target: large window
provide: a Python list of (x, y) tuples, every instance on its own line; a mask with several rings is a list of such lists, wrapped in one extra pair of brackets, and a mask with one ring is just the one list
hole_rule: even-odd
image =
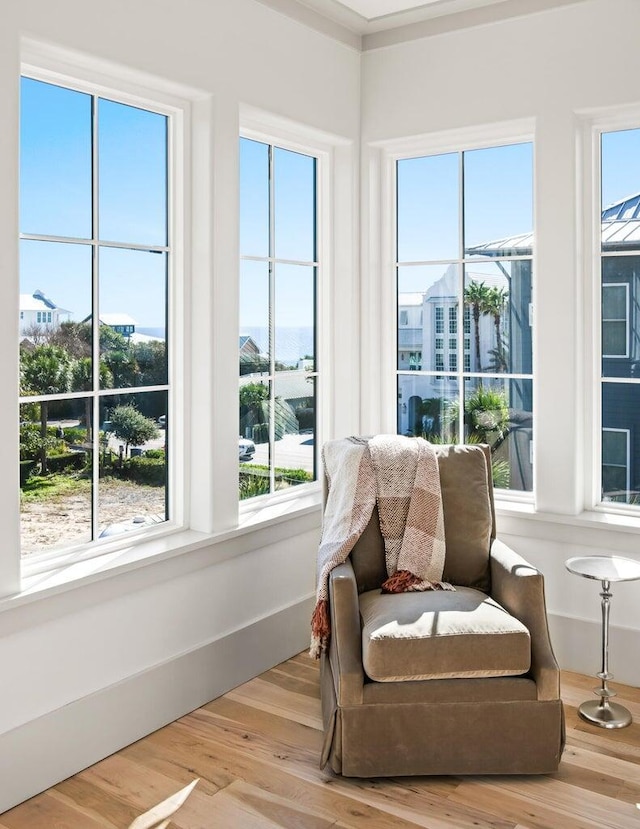
[(317, 158), (268, 143), (242, 137), (240, 144), (240, 240), (241, 262), (240, 289), (239, 396), (240, 435), (239, 440), (239, 494), (241, 499), (272, 493), (315, 480), (315, 450), (317, 377), (316, 320), (318, 259), (317, 250)]
[(640, 294), (640, 167), (638, 160), (640, 153), (640, 128), (601, 133), (601, 221), (600, 251), (601, 299), (601, 488), (601, 501), (636, 507), (640, 504), (640, 322), (638, 314)]
[(167, 459), (171, 397), (168, 351), (169, 283), (171, 248), (168, 199), (169, 115), (102, 94), (24, 77), (21, 83), (20, 188), (20, 305), (19, 310), (20, 386), (21, 545), (23, 557), (140, 533), (170, 518)]
[(457, 152), (401, 159), (397, 163), (397, 278), (398, 320), (409, 306), (421, 305), (423, 324), (419, 333), (422, 349), (422, 370), (409, 373), (398, 359), (398, 433), (422, 436), (433, 442), (482, 442), (491, 445), (495, 486), (509, 490), (532, 491), (533, 390), (531, 321), (533, 232), (533, 147), (529, 142)]

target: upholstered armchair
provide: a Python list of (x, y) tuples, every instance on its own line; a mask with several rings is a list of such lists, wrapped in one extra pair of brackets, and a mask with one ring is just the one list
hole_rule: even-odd
[(443, 579), (455, 585), (456, 590), (385, 594), (379, 588), (386, 578), (384, 547), (376, 509), (346, 562), (332, 570), (329, 583), (331, 639), (320, 660), (324, 743), (321, 763), (346, 776), (377, 776), (467, 774), (536, 774), (556, 771), (564, 744), (564, 719), (559, 686), (559, 669), (549, 640), (542, 574), (495, 537), (495, 519), (490, 457), (487, 446), (437, 446), (445, 528), (446, 552)]

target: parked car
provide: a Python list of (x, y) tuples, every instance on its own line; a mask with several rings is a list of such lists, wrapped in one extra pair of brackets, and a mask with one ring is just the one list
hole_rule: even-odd
[(255, 452), (255, 445), (252, 440), (248, 439), (239, 438), (238, 442), (239, 454), (239, 461), (248, 461), (252, 460)]
[(157, 421), (158, 425), (161, 429), (165, 429), (166, 427), (166, 415), (164, 414), (159, 416)]

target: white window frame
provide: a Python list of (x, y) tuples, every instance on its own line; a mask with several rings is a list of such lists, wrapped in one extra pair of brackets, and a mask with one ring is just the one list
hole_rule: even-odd
[[(583, 330), (591, 332), (584, 340), (584, 390), (585, 410), (583, 448), (585, 463), (583, 502), (585, 511), (636, 521), (640, 518), (640, 508), (636, 506), (602, 501), (602, 386), (606, 381), (602, 377), (602, 285), (602, 260), (608, 255), (602, 252), (601, 216), (602, 212), (601, 181), (601, 135), (610, 131), (640, 129), (640, 105), (580, 113), (578, 124), (578, 149), (581, 172), (578, 191), (578, 201), (580, 208), (579, 236), (582, 243), (585, 269), (590, 279), (584, 294)], [(615, 255), (620, 256), (631, 255), (640, 256), (640, 248), (635, 251)], [(635, 382), (626, 378), (612, 378), (612, 382)]]
[[(316, 390), (316, 427), (314, 436), (316, 480), (281, 491), (258, 496), (241, 501), (237, 500), (240, 523), (244, 524), (273, 509), (279, 509), (281, 504), (305, 503), (305, 499), (311, 499), (310, 503), (319, 503), (322, 488), (320, 446), (335, 434), (335, 414), (330, 407), (330, 401), (341, 394), (335, 390), (336, 377), (330, 378), (332, 362), (334, 358), (328, 326), (336, 315), (336, 306), (340, 301), (336, 287), (333, 283), (335, 263), (332, 268), (332, 240), (338, 220), (337, 176), (350, 161), (351, 149), (347, 143), (316, 129), (306, 127), (248, 105), (242, 105), (240, 111), (239, 138), (245, 138), (314, 157), (316, 161), (316, 259), (317, 263), (316, 294)], [(236, 405), (236, 432), (240, 409)], [(344, 207), (349, 204), (345, 193)]]
[[(26, 556), (19, 561), (22, 579), (112, 554), (119, 550), (140, 548), (137, 554), (145, 557), (144, 549), (147, 545), (152, 556), (162, 539), (187, 529), (189, 512), (189, 459), (185, 450), (187, 435), (185, 408), (189, 385), (185, 378), (188, 349), (184, 332), (190, 330), (185, 317), (189, 290), (188, 267), (185, 246), (187, 207), (190, 190), (186, 173), (189, 163), (191, 107), (196, 97), (191, 91), (124, 68), (26, 39), (23, 43), (20, 75), (83, 93), (152, 111), (167, 116), (167, 203), (168, 237), (172, 242), (172, 255), (168, 261), (168, 355), (169, 405), (167, 413), (172, 424), (172, 437), (168, 449), (169, 519), (161, 524), (113, 537)], [(11, 519), (16, 522), (19, 539), (19, 513)], [(20, 556), (19, 545), (15, 555)]]
[[(397, 335), (393, 327), (396, 318), (397, 299), (395, 266), (396, 260), (396, 165), (399, 160), (448, 153), (461, 153), (478, 149), (493, 148), (519, 143), (531, 143), (533, 147), (533, 170), (534, 186), (536, 179), (536, 153), (535, 120), (530, 117), (517, 120), (381, 142), (370, 145), (369, 151), (378, 153), (381, 170), (379, 192), (383, 206), (381, 218), (382, 231), (382, 250), (381, 259), (385, 264), (385, 270), (381, 272), (380, 296), (382, 336), (378, 333), (378, 343), (393, 342)], [(388, 348), (379, 354), (383, 373), (379, 392), (382, 399), (381, 424), (379, 430), (392, 433), (397, 429), (397, 364), (392, 361), (398, 349)], [(499, 501), (534, 505), (536, 498), (536, 470), (540, 461), (535, 458), (533, 491), (496, 490), (496, 497)], [(531, 375), (508, 374), (505, 379), (529, 379), (533, 384), (534, 431), (536, 417), (538, 392), (536, 381), (536, 331), (532, 331), (533, 367)], [(464, 310), (459, 311), (458, 340), (465, 336), (465, 315)], [(537, 254), (535, 248), (531, 256), (504, 257), (508, 259), (530, 259), (535, 274)], [(534, 235), (536, 228), (536, 197), (534, 189), (533, 226)], [(376, 333), (370, 330), (369, 341), (372, 347)], [(370, 391), (363, 388), (363, 399), (366, 403)], [(470, 260), (453, 260), (461, 267)], [(487, 372), (481, 372), (478, 377), (491, 377)], [(464, 377), (465, 382), (476, 376), (474, 372), (470, 377)], [(533, 289), (535, 302), (537, 279)], [(441, 380), (442, 376), (434, 376), (435, 381)], [(373, 401), (370, 408), (375, 409)]]
[[(246, 139), (262, 143), (269, 149), (269, 168), (268, 172), (270, 238), (268, 255), (260, 256), (244, 253), (240, 249), (240, 267), (243, 261), (260, 262), (270, 267), (282, 264), (292, 264), (315, 269), (314, 295), (314, 345), (318, 348), (318, 312), (321, 270), (320, 247), (318, 238), (319, 230), (319, 200), (320, 158), (317, 152), (310, 149), (302, 150), (298, 145), (296, 149), (272, 138), (257, 138), (241, 129), (239, 140)], [(275, 255), (274, 205), (273, 196), (274, 189), (272, 148), (295, 152), (314, 159), (315, 165), (315, 174), (314, 187), (316, 198), (314, 213), (315, 260), (288, 260)], [(240, 501), (242, 511), (244, 503), (253, 504), (262, 500), (271, 500), (281, 494), (275, 490), (275, 458), (270, 454), (275, 442), (275, 428), (274, 405), (278, 373), (275, 369), (275, 354), (271, 353), (269, 373), (264, 377), (269, 389), (269, 404), (270, 408), (268, 424), (269, 440), (269, 478), (270, 492), (264, 495), (255, 496)], [(316, 437), (317, 428), (314, 429), (313, 466), (316, 478), (308, 484), (300, 484), (289, 489), (296, 490), (316, 486), (320, 475), (320, 459), (318, 449), (320, 445)], [(274, 343), (275, 331), (275, 297), (270, 289), (268, 311), (269, 329), (267, 333), (270, 343)], [(314, 378), (314, 397), (317, 427), (318, 395), (320, 379), (318, 356), (314, 354), (314, 370), (308, 374)]]
[[(630, 316), (629, 289), (629, 283), (624, 283), (617, 282), (613, 283), (602, 283), (601, 287), (603, 294), (606, 288), (623, 288), (625, 291), (625, 317), (621, 319), (606, 318), (602, 315), (601, 326), (608, 322), (620, 322), (624, 321), (625, 325), (625, 354), (608, 354), (602, 353), (603, 359), (628, 359), (630, 355), (629, 350)], [(605, 306), (603, 300), (601, 305)]]

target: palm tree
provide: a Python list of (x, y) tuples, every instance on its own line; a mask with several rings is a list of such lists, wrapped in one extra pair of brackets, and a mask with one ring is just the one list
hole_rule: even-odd
[(491, 289), (487, 287), (484, 283), (471, 280), (464, 290), (464, 303), (471, 306), (474, 323), (475, 349), (475, 353), (476, 371), (481, 372), (480, 334), (479, 329), (481, 315), (487, 312), (488, 299)]
[[(24, 386), (23, 393), (37, 395), (54, 395), (68, 392), (71, 388), (72, 374), (72, 364), (71, 359), (66, 351), (58, 346), (50, 345), (42, 345), (36, 347), (31, 351), (22, 350), (21, 355), (21, 376)], [(41, 471), (44, 475), (47, 471), (47, 461), (46, 446), (48, 411), (48, 401), (45, 399), (40, 402), (41, 424)]]
[(485, 304), (485, 312), (489, 314), (493, 317), (496, 334), (496, 347), (494, 351), (494, 356), (495, 370), (499, 372), (507, 371), (507, 364), (501, 330), (501, 321), (502, 317), (508, 297), (508, 291), (504, 288), (494, 287), (488, 289)]

